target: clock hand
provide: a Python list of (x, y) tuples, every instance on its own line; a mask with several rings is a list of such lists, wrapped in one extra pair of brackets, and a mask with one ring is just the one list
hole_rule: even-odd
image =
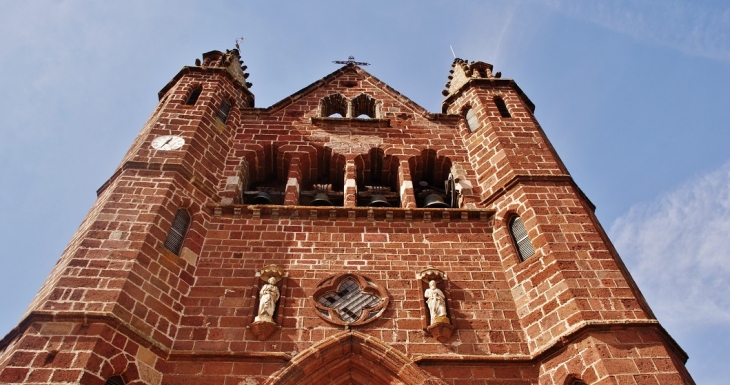
[(163, 147), (169, 143), (171, 141), (172, 141), (173, 138), (172, 137), (168, 139), (161, 147)]

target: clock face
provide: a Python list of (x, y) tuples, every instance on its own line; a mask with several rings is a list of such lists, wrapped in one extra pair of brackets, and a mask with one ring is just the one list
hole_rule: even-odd
[(151, 144), (153, 148), (164, 151), (169, 150), (175, 150), (180, 148), (186, 143), (182, 137), (174, 135), (166, 135), (164, 136), (160, 136), (154, 139)]

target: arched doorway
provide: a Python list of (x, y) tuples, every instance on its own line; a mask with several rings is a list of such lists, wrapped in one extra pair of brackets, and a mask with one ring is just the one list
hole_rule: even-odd
[(287, 385), (291, 384), (312, 385), (330, 384), (337, 385), (445, 385), (444, 382), (431, 376), (420, 368), (404, 354), (374, 337), (355, 331), (345, 331), (324, 340), (301, 352), (284, 368), (273, 374), (265, 384), (270, 385)]

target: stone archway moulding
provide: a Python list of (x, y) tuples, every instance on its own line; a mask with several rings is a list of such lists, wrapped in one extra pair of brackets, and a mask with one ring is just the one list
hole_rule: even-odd
[(368, 384), (439, 385), (446, 385), (443, 381), (431, 376), (420, 368), (404, 354), (376, 338), (356, 331), (344, 331), (326, 339), (301, 352), (290, 361), (288, 365), (275, 373), (266, 381), (265, 385), (324, 384), (359, 384), (358, 378), (366, 379)]

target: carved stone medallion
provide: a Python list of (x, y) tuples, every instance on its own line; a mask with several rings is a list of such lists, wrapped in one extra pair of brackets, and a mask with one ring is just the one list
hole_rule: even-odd
[(387, 291), (367, 277), (355, 274), (343, 274), (341, 275), (327, 277), (319, 283), (312, 297), (312, 303), (316, 309), (319, 317), (330, 323), (346, 326), (358, 326), (371, 322), (380, 317), (386, 308), (389, 301)]

